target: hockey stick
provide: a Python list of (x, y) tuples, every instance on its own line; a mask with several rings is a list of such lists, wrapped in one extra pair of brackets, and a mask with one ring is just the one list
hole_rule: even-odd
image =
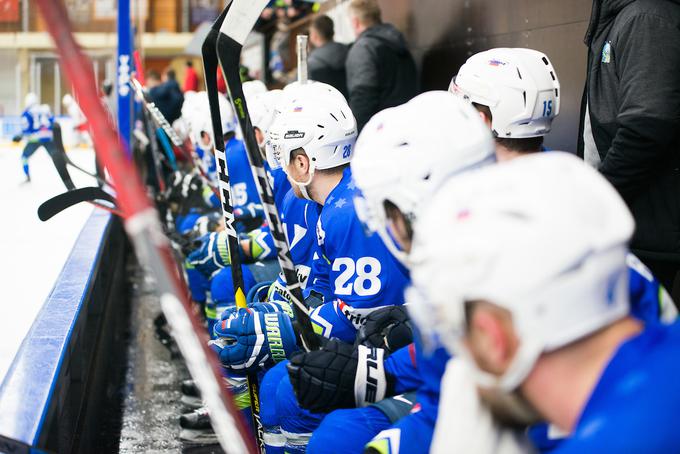
[[(164, 145), (167, 154), (173, 168), (176, 169), (175, 157), (170, 146), (178, 150), (191, 162), (193, 167), (196, 169), (216, 196), (218, 192), (213, 186), (210, 179), (198, 162), (193, 148), (189, 148), (181, 139), (162, 113), (151, 99), (140, 82), (133, 76), (130, 83), (135, 92), (141, 100), (145, 108), (160, 130), (157, 131), (159, 139)], [(170, 138), (171, 144), (166, 141)]]
[[(122, 213), (117, 209), (116, 202), (114, 197), (97, 186), (91, 187), (84, 187), (71, 190), (57, 195), (47, 200), (40, 205), (37, 210), (38, 216), (41, 221), (47, 221), (56, 215), (72, 206), (82, 202), (88, 202), (95, 206), (110, 212), (121, 217)], [(99, 200), (104, 201), (113, 205), (113, 207), (97, 202)]]
[(59, 123), (55, 122), (53, 126), (53, 138), (52, 143), (54, 147), (50, 150), (49, 148), (45, 147), (49, 155), (53, 162), (53, 164), (58, 173), (60, 178), (68, 191), (76, 188), (71, 178), (67, 168), (67, 159), (63, 147), (59, 149), (54, 141), (54, 134), (56, 130), (60, 139), (61, 135), (61, 131)]
[(291, 258), (290, 249), (274, 201), (273, 192), (265, 172), (263, 160), (258, 147), (242, 88), (239, 66), (241, 52), (246, 38), (254, 26), (259, 16), (267, 4), (269, 0), (233, 0), (228, 13), (221, 27), (217, 42), (217, 53), (222, 70), (227, 82), (230, 95), (239, 123), (255, 180), (276, 247), (279, 263), (283, 272), (295, 315), (294, 327), (300, 335), (303, 346), (306, 350), (315, 350), (319, 348), (319, 340), (313, 330), (308, 308), (304, 303), (301, 288), (295, 268)]
[(209, 409), (213, 427), (223, 449), (229, 453), (256, 453), (251, 440), (243, 435), (247, 429), (239, 411), (223, 386), (218, 361), (207, 345), (205, 334), (188, 298), (188, 291), (174, 264), (168, 239), (163, 233), (158, 216), (147, 197), (142, 181), (132, 163), (121, 148), (121, 142), (111, 121), (99, 99), (91, 63), (81, 51), (71, 31), (66, 9), (62, 0), (36, 0), (48, 29), (57, 46), (62, 62), (62, 66), (75, 90), (85, 115), (91, 122), (96, 149), (110, 173), (118, 191), (117, 195), (125, 217), (125, 228), (134, 245), (134, 249), (141, 263), (153, 273), (162, 308), (172, 328), (179, 347)]
[(66, 164), (71, 166), (84, 174), (96, 179), (98, 183), (111, 187), (113, 186), (108, 182), (99, 176), (94, 174), (79, 166), (72, 162), (65, 150), (62, 137), (61, 126), (59, 123), (55, 123), (53, 130), (53, 141), (56, 147), (58, 152), (62, 154)]
[[(230, 181), (227, 164), (219, 101), (219, 93), (217, 87), (217, 70), (218, 64), (216, 50), (216, 42), (219, 35), (219, 30), (229, 10), (230, 4), (228, 4), (212, 26), (202, 45), (202, 51), (205, 81), (209, 104), (214, 140), (214, 148), (219, 178), (220, 196), (222, 204), (222, 209), (228, 241), (228, 248), (231, 264), (231, 270), (236, 306), (240, 308), (247, 308), (241, 258), (239, 252), (239, 237), (233, 225), (234, 219)], [(259, 386), (258, 375), (254, 372), (247, 375), (247, 379), (250, 398), (250, 404), (256, 443), (261, 453), (265, 454), (264, 431), (260, 416)]]
[[(167, 141), (169, 135), (169, 129), (176, 135), (176, 134), (163, 115), (138, 80), (133, 75), (130, 80), (130, 85), (137, 96), (141, 101), (152, 120), (157, 125), (156, 134), (161, 142), (169, 162), (173, 170), (177, 170), (177, 166), (174, 152)], [(161, 136), (164, 131), (168, 136), (168, 137)]]

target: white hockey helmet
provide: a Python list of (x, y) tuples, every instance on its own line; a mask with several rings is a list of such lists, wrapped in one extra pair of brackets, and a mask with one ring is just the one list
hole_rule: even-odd
[[(214, 138), (207, 92), (203, 91), (191, 95), (189, 104), (185, 101), (182, 107), (182, 116), (188, 124), (191, 137), (195, 144), (200, 136), (201, 131), (206, 131), (210, 134), (212, 142), (214, 143)], [(230, 104), (222, 94), (219, 94), (219, 102), (223, 133), (233, 132), (237, 127), (236, 119)]]
[(64, 95), (62, 99), (62, 104), (66, 107), (68, 108), (69, 107), (73, 104), (74, 100), (74, 98), (68, 93)]
[(456, 174), (495, 162), (495, 146), (491, 133), (472, 106), (451, 93), (444, 91), (432, 91), (421, 94), (405, 104), (379, 112), (367, 124), (358, 138), (351, 164), (354, 179), (363, 195), (356, 198), (357, 212), (369, 229), (378, 233), (392, 253), (405, 264), (409, 264), (407, 254), (397, 246), (387, 229), (387, 219), (384, 205), (388, 201), (395, 205), (411, 223), (415, 222), (419, 211), (432, 193), (448, 178)]
[(252, 126), (257, 128), (265, 134), (268, 130), (273, 122), (275, 115), (275, 111), (282, 94), (282, 90), (273, 90), (253, 95), (246, 99), (251, 120)]
[(634, 229), (634, 221), (624, 202), (612, 186), (596, 171), (574, 156), (566, 153), (553, 152), (537, 154), (482, 169), (447, 182), (436, 195), (419, 220), (411, 255), (413, 284), (418, 290), (410, 290), (407, 299), (413, 301), (414, 320), (426, 329), (432, 327), (447, 349), (465, 357), (467, 352), (461, 342), (466, 328), (465, 303), (476, 301), (488, 301), (509, 311), (519, 340), (519, 347), (506, 373), (499, 378), (477, 370), (479, 385), (510, 391), (516, 389), (526, 378), (542, 353), (552, 351), (584, 337), (627, 315), (629, 310), (628, 272), (626, 265), (627, 246)]
[(243, 94), (246, 100), (253, 97), (254, 95), (267, 92), (267, 88), (265, 84), (260, 80), (256, 79), (244, 82), (243, 81), (242, 88)]
[(268, 164), (271, 169), (275, 169), (279, 167), (278, 161), (274, 157), (272, 148), (269, 144), (268, 132), (275, 119), (278, 104), (282, 96), (283, 91), (279, 89), (257, 94), (246, 100), (248, 105), (252, 126), (259, 129), (264, 137), (263, 143), (258, 143), (258, 145), (265, 156)]
[(301, 90), (301, 93), (309, 93), (311, 90), (321, 94), (327, 94), (335, 97), (347, 103), (347, 100), (341, 92), (331, 85), (325, 83), (312, 80), (308, 80), (307, 82), (303, 83), (296, 81), (285, 86), (283, 90), (284, 96), (280, 102), (284, 103), (288, 100), (294, 99)]
[(30, 108), (36, 106), (38, 103), (38, 99), (36, 94), (31, 92), (29, 92), (25, 97), (25, 103), (24, 101), (25, 108)]
[(312, 180), (316, 169), (330, 169), (349, 163), (353, 152), (357, 134), (356, 120), (345, 100), (320, 91), (311, 84), (308, 89), (301, 87), (291, 101), (284, 104), (269, 130), (269, 138), (273, 153), (280, 165), (285, 171), (290, 162), (292, 151), (302, 148), (310, 159), (310, 176), (308, 182), (296, 182), (303, 190)]
[(452, 80), (448, 90), (472, 102), (489, 107), (492, 115), (492, 130), (498, 138), (527, 138), (543, 136), (550, 132), (553, 119), (560, 113), (560, 84), (553, 66), (545, 54), (535, 50), (522, 48), (497, 48), (476, 54), (469, 58)]

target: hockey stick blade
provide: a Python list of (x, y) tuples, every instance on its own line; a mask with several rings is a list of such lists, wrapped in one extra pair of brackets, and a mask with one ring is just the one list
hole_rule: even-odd
[(82, 202), (93, 202), (97, 200), (105, 201), (114, 205), (114, 210), (116, 207), (116, 202), (114, 197), (97, 186), (92, 187), (87, 187), (79, 188), (62, 193), (47, 200), (40, 205), (37, 211), (40, 221), (47, 221), (56, 215), (72, 206)]
[(290, 252), (290, 248), (274, 201), (273, 192), (266, 174), (262, 157), (257, 144), (243, 91), (239, 69), (240, 56), (245, 40), (268, 2), (267, 0), (233, 0), (228, 13), (221, 27), (217, 43), (217, 53), (237, 117), (253, 172), (255, 182), (259, 192), (277, 251), (278, 261), (283, 272), (295, 315), (294, 327), (300, 335), (305, 350), (315, 350), (319, 348), (319, 340), (313, 330), (308, 309), (304, 302), (301, 287)]

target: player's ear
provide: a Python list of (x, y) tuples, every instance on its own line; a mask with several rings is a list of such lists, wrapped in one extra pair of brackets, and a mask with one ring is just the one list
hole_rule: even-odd
[(492, 127), (492, 123), (490, 118), (482, 111), (478, 111), (478, 113), (483, 122), (490, 128)]
[(310, 166), (309, 158), (306, 154), (303, 149), (299, 149), (294, 152), (294, 159), (295, 167), (301, 174), (305, 174), (309, 172)]
[(516, 350), (516, 342), (511, 327), (500, 313), (491, 309), (485, 304), (479, 304), (470, 315), (466, 343), (479, 367), (487, 372), (497, 375), (503, 374), (509, 365)]

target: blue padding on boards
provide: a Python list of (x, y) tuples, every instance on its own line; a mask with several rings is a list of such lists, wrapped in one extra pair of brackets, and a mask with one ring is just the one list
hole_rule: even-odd
[(68, 352), (72, 331), (92, 283), (101, 251), (112, 215), (101, 210), (95, 210), (85, 224), (51, 292), (22, 343), (0, 387), (0, 434), (30, 445), (36, 444), (44, 421), (62, 364)]

